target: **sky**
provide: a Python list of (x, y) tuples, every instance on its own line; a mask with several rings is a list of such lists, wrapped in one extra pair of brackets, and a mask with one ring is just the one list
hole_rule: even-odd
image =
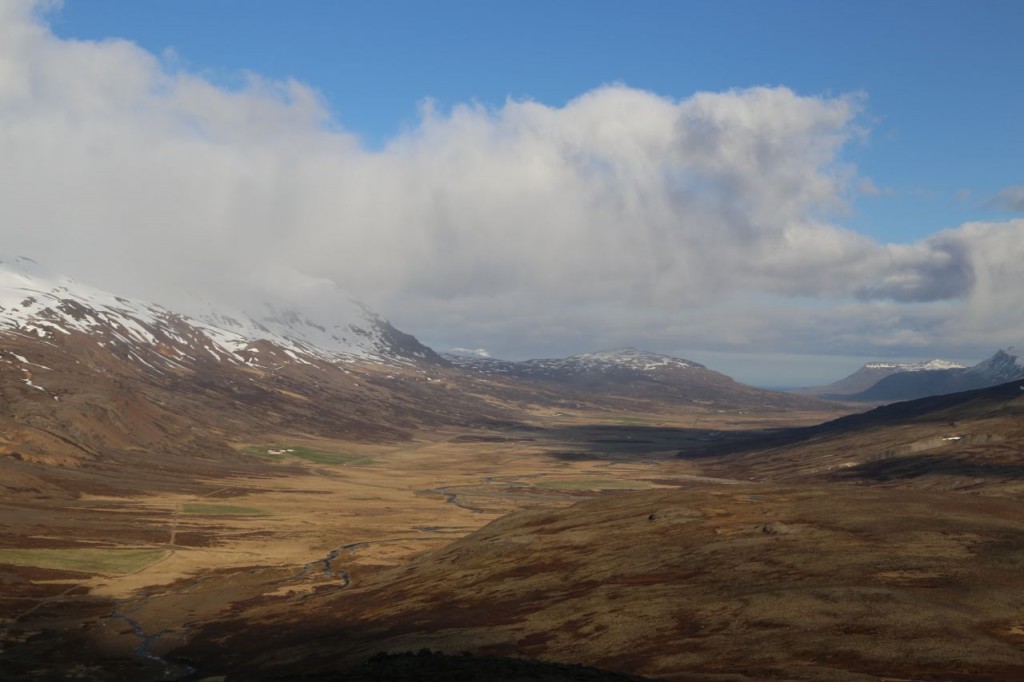
[(28, 256), (84, 282), (173, 307), (187, 305), (186, 291), (251, 305), (271, 298), (331, 316), (325, 286), (348, 292), (433, 348), (481, 347), (502, 358), (552, 357), (628, 345), (693, 359), (750, 384), (782, 386), (828, 383), (871, 359), (981, 359), (1024, 338), (1024, 96), (1024, 51), (1018, 46), (1024, 4), (1014, 1), (721, 1), (399, 2), (130, 0), (0, 1), (0, 231), (6, 252)]

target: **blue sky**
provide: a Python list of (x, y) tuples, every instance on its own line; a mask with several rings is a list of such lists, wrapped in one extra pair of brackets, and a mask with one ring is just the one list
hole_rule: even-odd
[(543, 357), (629, 344), (692, 358), (751, 383), (785, 385), (828, 382), (868, 359), (948, 357), (976, 361), (1001, 346), (1024, 343), (1024, 211), (1024, 51), (1018, 46), (1024, 3), (1007, 1), (826, 2), (822, 1), (610, 2), (329, 2), (0, 0), (0, 153), (0, 220), (10, 247), (97, 285), (171, 304), (183, 283), (256, 302), (269, 288), (296, 296), (332, 281), (435, 347), (485, 347), (501, 358)]

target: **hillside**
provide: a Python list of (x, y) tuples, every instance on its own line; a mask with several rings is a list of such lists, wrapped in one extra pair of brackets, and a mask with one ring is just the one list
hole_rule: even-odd
[(871, 483), (894, 487), (909, 487), (1006, 495), (1024, 494), (1024, 466), (1019, 458), (1024, 441), (1024, 383), (1017, 381), (986, 388), (895, 403), (809, 427), (749, 435), (737, 434), (727, 442), (681, 450), (680, 457), (700, 459), (703, 469), (711, 474), (777, 481)]
[(1015, 557), (1024, 532), (1015, 500), (962, 497), (952, 509), (946, 495), (846, 488), (786, 487), (750, 484), (636, 492), (586, 501), (567, 509), (515, 513), (402, 568), (365, 576), (358, 586), (305, 599), (301, 606), (288, 600), (253, 607), (239, 615), (240, 621), (210, 625), (181, 653), (208, 662), (210, 671), (229, 670), (229, 680), (332, 672), (344, 680), (344, 669), (376, 651), (414, 651), (422, 647), (481, 655), (515, 655), (566, 663), (577, 662), (669, 680), (854, 679), (1012, 679), (1024, 674), (1020, 645), (1020, 615), (1014, 606), (1024, 586)]

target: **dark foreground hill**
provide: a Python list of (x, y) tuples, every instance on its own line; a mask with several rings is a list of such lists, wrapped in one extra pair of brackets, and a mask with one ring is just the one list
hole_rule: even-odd
[(386, 654), (382, 652), (373, 656), (363, 664), (335, 672), (274, 676), (272, 682), (450, 682), (454, 680), (469, 682), (642, 682), (650, 678), (611, 672), (577, 664), (562, 664), (505, 657), (485, 656), (474, 656), (468, 653), (453, 655), (422, 649), (415, 653)]

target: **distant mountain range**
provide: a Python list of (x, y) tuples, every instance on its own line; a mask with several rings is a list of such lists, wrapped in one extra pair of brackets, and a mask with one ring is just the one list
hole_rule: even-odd
[(507, 377), (542, 385), (562, 387), (591, 394), (607, 394), (637, 398), (647, 398), (720, 407), (744, 407), (748, 409), (805, 409), (822, 406), (807, 402), (804, 398), (756, 388), (738, 382), (699, 363), (670, 356), (625, 347), (606, 351), (578, 354), (563, 358), (508, 361), (493, 358), (485, 351), (456, 350), (441, 354), (454, 366), (486, 377)]
[(402, 439), (415, 428), (510, 423), (533, 409), (641, 410), (688, 409), (707, 411), (835, 409), (819, 399), (752, 388), (690, 361), (629, 349), (579, 355), (563, 359), (508, 362), (469, 353), (442, 356), (338, 290), (321, 306), (329, 320), (300, 307), (261, 304), (245, 310), (196, 302), (187, 315), (152, 303), (119, 296), (47, 271), (44, 267), (27, 258), (0, 258), (0, 448), (0, 452), (25, 460), (75, 465), (114, 453), (159, 452), (170, 458), (198, 450), (221, 453), (229, 464), (233, 451), (226, 443), (287, 431), (371, 439)]
[(1016, 350), (1012, 348), (998, 350), (992, 357), (970, 367), (952, 361), (940, 360), (912, 363), (870, 362), (846, 378), (825, 386), (800, 389), (794, 392), (829, 399), (862, 402), (894, 402), (995, 386), (1024, 377), (1024, 367)]

